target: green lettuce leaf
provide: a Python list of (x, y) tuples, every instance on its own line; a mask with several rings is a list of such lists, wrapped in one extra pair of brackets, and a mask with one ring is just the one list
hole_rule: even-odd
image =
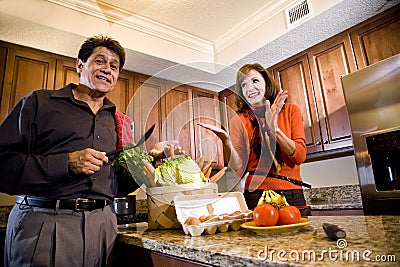
[(201, 170), (193, 159), (186, 155), (181, 157), (171, 158), (156, 168), (155, 173), (155, 182), (160, 184), (164, 186), (181, 184), (194, 183), (206, 182), (207, 180)]

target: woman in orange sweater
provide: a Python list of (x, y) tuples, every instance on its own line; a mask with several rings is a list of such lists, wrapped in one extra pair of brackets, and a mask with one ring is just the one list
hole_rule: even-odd
[(285, 103), (288, 95), (287, 91), (281, 91), (274, 82), (271, 76), (264, 67), (257, 64), (247, 64), (240, 68), (236, 77), (236, 98), (237, 114), (230, 120), (230, 134), (215, 126), (200, 123), (199, 125), (212, 131), (221, 139), (224, 146), (224, 153), (230, 167), (240, 178), (248, 174), (245, 184), (244, 195), (249, 208), (254, 209), (264, 189), (271, 189), (285, 196), (290, 205), (301, 206), (306, 205), (302, 188), (302, 179), (300, 175), (300, 164), (306, 160), (306, 152), (305, 137), (301, 114), (299, 107), (292, 103)]

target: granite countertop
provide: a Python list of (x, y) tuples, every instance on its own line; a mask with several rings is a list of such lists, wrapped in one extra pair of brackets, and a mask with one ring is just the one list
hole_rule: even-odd
[(357, 183), (357, 185), (351, 185), (335, 186), (314, 188), (308, 189), (304, 189), (304, 195), (307, 203), (311, 208), (313, 210), (330, 210), (353, 209), (363, 209), (360, 187)]
[(12, 208), (12, 206), (0, 206), (0, 229), (6, 228), (7, 226), (7, 222), (9, 214)]
[[(400, 216), (310, 216), (310, 224), (292, 233), (283, 235), (259, 235), (248, 229), (244, 229), (211, 235), (202, 235), (198, 237), (193, 237), (184, 234), (183, 230), (179, 229), (173, 230), (147, 230), (145, 222), (135, 230), (129, 230), (119, 233), (118, 241), (148, 249), (154, 251), (198, 262), (219, 266), (265, 266), (269, 264), (275, 266), (336, 266), (340, 265), (361, 266), (398, 266), (400, 259)], [(342, 226), (347, 234), (346, 238), (337, 242), (329, 240), (324, 233), (322, 226), (324, 222), (332, 223)], [(378, 262), (378, 258), (387, 260)]]

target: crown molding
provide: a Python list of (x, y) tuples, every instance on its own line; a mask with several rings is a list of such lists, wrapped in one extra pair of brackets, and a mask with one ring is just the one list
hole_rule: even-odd
[(263, 7), (241, 23), (237, 25), (213, 42), (163, 24), (118, 7), (101, 1), (89, 0), (46, 0), (46, 1), (98, 18), (126, 27), (130, 29), (144, 33), (188, 48), (216, 58), (217, 54), (241, 39), (247, 34), (255, 30), (260, 26), (266, 23), (272, 18), (294, 3), (299, 0), (268, 1)]
[(212, 42), (187, 33), (141, 16), (134, 13), (100, 1), (86, 0), (46, 0), (46, 1), (92, 16), (138, 31), (170, 42), (184, 46), (211, 56), (214, 56), (214, 48)]
[(239, 40), (244, 36), (250, 32), (255, 30), (261, 25), (268, 22), (271, 18), (277, 15), (281, 12), (286, 8), (294, 3), (299, 0), (286, 0), (284, 1), (275, 1), (272, 5), (270, 2), (254, 13), (246, 19), (241, 23), (237, 25), (220, 37), (214, 42), (214, 45), (216, 53), (223, 50)]

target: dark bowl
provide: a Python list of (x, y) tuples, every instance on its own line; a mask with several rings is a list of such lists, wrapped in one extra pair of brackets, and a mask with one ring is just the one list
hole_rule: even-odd
[(296, 206), (300, 211), (301, 217), (308, 218), (306, 217), (311, 216), (311, 207), (309, 206)]
[(134, 195), (127, 195), (129, 196), (122, 197), (118, 197), (114, 198), (113, 203), (113, 210), (115, 214), (120, 215), (132, 215), (136, 213), (136, 196)]

